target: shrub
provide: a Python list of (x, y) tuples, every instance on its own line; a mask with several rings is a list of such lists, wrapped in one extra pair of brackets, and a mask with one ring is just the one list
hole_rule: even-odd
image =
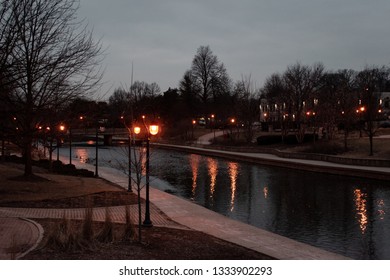
[(105, 210), (105, 221), (102, 229), (98, 234), (96, 238), (99, 242), (108, 243), (108, 242), (112, 242), (114, 239), (113, 229), (113, 225), (111, 217), (111, 214), (108, 207), (106, 207)]
[(82, 230), (82, 239), (84, 239), (86, 241), (92, 241), (93, 235), (93, 209), (91, 206), (91, 202), (89, 201), (88, 200), (86, 204), (87, 206), (85, 209), (85, 213)]
[(136, 235), (136, 231), (134, 226), (131, 220), (130, 210), (130, 206), (128, 205), (126, 205), (125, 210), (125, 228), (122, 239), (124, 241), (133, 241)]

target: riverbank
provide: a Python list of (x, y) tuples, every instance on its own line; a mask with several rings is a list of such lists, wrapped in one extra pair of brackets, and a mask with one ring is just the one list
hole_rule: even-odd
[(280, 157), (274, 154), (244, 151), (234, 151), (220, 150), (216, 149), (211, 146), (201, 147), (176, 145), (157, 143), (153, 143), (152, 146), (159, 148), (198, 154), (242, 161), (263, 165), (283, 167), (294, 169), (338, 175), (358, 177), (381, 180), (387, 180), (390, 176), (390, 167), (382, 166), (372, 166), (352, 164), (344, 164), (320, 160), (316, 160), (300, 158), (296, 158), (298, 154), (294, 157)]

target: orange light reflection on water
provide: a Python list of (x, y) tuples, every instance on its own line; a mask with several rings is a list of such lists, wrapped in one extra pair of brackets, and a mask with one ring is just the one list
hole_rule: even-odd
[(385, 207), (385, 203), (383, 199), (379, 199), (378, 202), (378, 206), (379, 210), (378, 208), (379, 219), (382, 220), (386, 217), (385, 216), (386, 213), (384, 209)]
[(362, 234), (365, 234), (368, 222), (367, 209), (367, 194), (363, 192), (359, 189), (355, 189), (354, 192), (354, 200), (355, 202), (357, 219), (359, 223)]
[(197, 185), (198, 174), (200, 158), (201, 158), (199, 155), (191, 154), (189, 158), (191, 168), (192, 172), (192, 198), (194, 198)]
[(214, 159), (210, 158), (208, 158), (207, 161), (208, 171), (210, 178), (210, 198), (212, 199), (214, 195), (218, 172), (218, 161)]
[(239, 168), (238, 163), (229, 162), (228, 165), (228, 170), (231, 183), (231, 194), (230, 211), (233, 211), (234, 209), (234, 204), (236, 195), (237, 187), (238, 170)]
[(75, 157), (80, 161), (78, 162), (85, 163), (86, 163), (90, 161), (91, 160), (87, 149), (76, 149), (76, 153)]
[(263, 190), (264, 198), (267, 199), (268, 197), (269, 190), (267, 186), (263, 188)]

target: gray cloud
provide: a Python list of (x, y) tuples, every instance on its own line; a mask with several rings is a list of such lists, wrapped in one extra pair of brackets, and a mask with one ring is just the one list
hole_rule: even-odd
[(287, 65), (300, 61), (308, 65), (321, 60), (328, 69), (352, 68), (357, 70), (363, 68), (366, 64), (387, 65), (390, 59), (390, 32), (388, 28), (389, 22), (390, 2), (386, 0), (245, 0), (238, 1), (234, 0), (159, 0), (81, 0), (79, 16), (86, 19), (93, 28), (96, 38), (102, 37), (102, 41), (107, 50), (105, 79), (107, 86), (118, 87), (125, 84), (130, 85), (131, 63), (134, 62), (134, 78), (148, 82), (157, 82), (163, 91), (170, 87), (176, 87), (184, 72), (190, 67), (192, 59), (200, 45), (208, 45), (224, 64), (233, 80), (238, 80), (243, 75), (250, 75), (261, 86), (265, 78), (274, 72), (283, 72)]

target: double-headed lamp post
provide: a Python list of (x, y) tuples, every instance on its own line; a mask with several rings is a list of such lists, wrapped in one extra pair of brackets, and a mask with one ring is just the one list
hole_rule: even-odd
[(59, 161), (59, 155), (60, 139), (60, 134), (64, 133), (65, 129), (65, 125), (61, 124), (60, 124), (58, 128), (59, 132), (57, 135), (57, 161)]
[[(150, 163), (149, 165), (150, 157), (149, 147), (150, 145), (150, 136), (154, 136), (158, 134), (159, 130), (159, 126), (157, 125), (152, 125), (146, 126), (145, 124), (146, 134), (146, 188), (145, 209), (145, 219), (143, 223), (143, 226), (149, 227), (153, 226), (152, 222), (150, 218), (150, 209), (149, 188), (150, 188), (149, 181), (149, 177)], [(136, 135), (140, 134), (142, 130), (140, 126), (135, 126), (134, 128), (134, 132)]]

